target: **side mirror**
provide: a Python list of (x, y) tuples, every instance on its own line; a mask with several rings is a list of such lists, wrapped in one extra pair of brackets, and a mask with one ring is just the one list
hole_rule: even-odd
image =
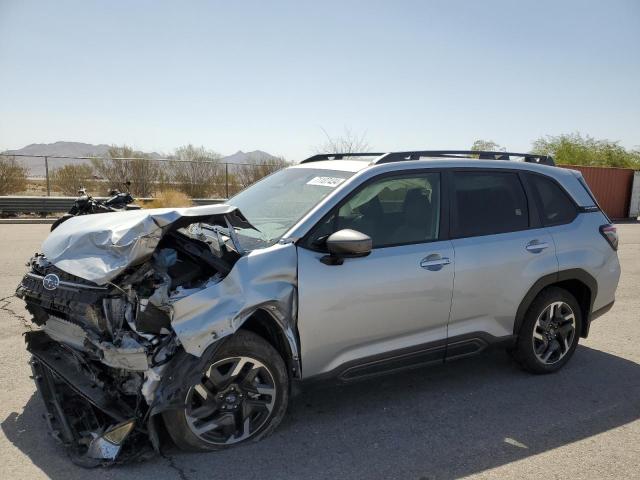
[(341, 265), (344, 258), (350, 258), (363, 257), (369, 255), (372, 249), (372, 239), (366, 234), (350, 229), (344, 229), (331, 234), (326, 241), (326, 245), (330, 255), (325, 256), (320, 260), (327, 265)]

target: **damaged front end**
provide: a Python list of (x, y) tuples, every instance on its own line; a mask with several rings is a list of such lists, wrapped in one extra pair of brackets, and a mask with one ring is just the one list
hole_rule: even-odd
[(258, 308), (268, 310), (288, 340), (294, 371), (298, 355), (294, 332), (295, 306), (295, 248), (291, 245), (276, 245), (267, 256), (261, 251), (244, 252), (236, 238), (235, 228), (251, 228), (245, 218), (233, 207), (217, 205), (207, 207), (139, 211), (74, 218), (63, 224), (45, 241), (42, 254), (36, 254), (29, 263), (30, 269), (17, 289), (16, 295), (24, 300), (37, 328), (25, 335), (35, 382), (46, 405), (48, 422), (53, 436), (67, 447), (74, 462), (84, 466), (103, 465), (145, 456), (160, 447), (155, 415), (170, 408), (179, 408), (184, 391), (199, 381), (205, 350), (209, 356), (219, 346), (221, 339), (234, 332)]

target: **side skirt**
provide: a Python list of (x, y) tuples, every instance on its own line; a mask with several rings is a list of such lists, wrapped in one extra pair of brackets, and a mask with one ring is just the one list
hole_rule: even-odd
[(348, 383), (405, 370), (438, 364), (477, 355), (490, 348), (508, 348), (514, 345), (516, 336), (512, 335), (501, 337), (495, 337), (484, 332), (473, 332), (473, 333), (452, 337), (447, 341), (443, 340), (385, 353), (348, 362), (329, 372), (304, 379), (298, 383), (302, 387), (325, 383)]

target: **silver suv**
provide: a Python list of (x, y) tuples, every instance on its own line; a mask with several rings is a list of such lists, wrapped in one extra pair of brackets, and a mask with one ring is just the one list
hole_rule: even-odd
[(431, 151), (390, 153), (318, 155), (269, 176), (220, 205), (92, 215), (70, 219), (50, 234), (17, 290), (39, 327), (26, 335), (36, 382), (47, 407), (50, 427), (78, 464), (95, 465), (138, 456), (159, 444), (164, 430), (181, 449), (218, 450), (269, 435), (284, 417), (293, 382), (327, 379), (349, 382), (405, 368), (440, 363), (477, 354), (491, 346), (505, 346), (523, 368), (534, 373), (551, 373), (563, 367), (575, 352), (579, 337), (587, 337), (591, 321), (612, 307), (620, 273), (616, 230), (599, 206), (578, 171), (554, 167), (551, 157), (500, 152)]

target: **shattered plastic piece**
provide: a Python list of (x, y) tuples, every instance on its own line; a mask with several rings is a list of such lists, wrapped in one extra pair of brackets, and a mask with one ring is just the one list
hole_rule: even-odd
[(155, 392), (159, 385), (162, 378), (162, 374), (166, 368), (168, 364), (164, 364), (156, 367), (151, 368), (144, 372), (144, 376), (145, 380), (142, 386), (141, 392), (145, 400), (148, 405), (152, 405), (155, 397)]
[(116, 368), (121, 368), (126, 370), (139, 371), (145, 371), (149, 368), (146, 350), (140, 343), (129, 335), (122, 336), (121, 344), (117, 347), (110, 343), (106, 342), (102, 342), (98, 345), (103, 354), (102, 362), (107, 365)]
[(84, 349), (84, 343), (87, 338), (87, 334), (80, 326), (60, 318), (54, 316), (50, 316), (42, 328), (52, 339), (71, 346), (80, 350)]
[(106, 460), (115, 460), (119, 453), (125, 440), (135, 425), (134, 419), (111, 427), (103, 434), (98, 436), (93, 432), (94, 437), (91, 441), (87, 453), (87, 457), (95, 459)]

